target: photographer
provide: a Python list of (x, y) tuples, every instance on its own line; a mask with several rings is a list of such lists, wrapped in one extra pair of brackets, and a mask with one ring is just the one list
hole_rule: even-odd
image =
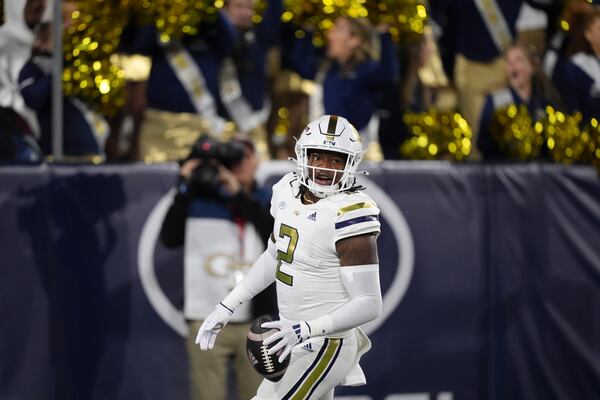
[(190, 370), (191, 395), (193, 399), (217, 400), (226, 398), (228, 367), (230, 360), (235, 371), (239, 399), (249, 399), (254, 395), (261, 379), (248, 361), (245, 351), (246, 336), (252, 320), (258, 316), (275, 312), (276, 297), (274, 287), (267, 288), (249, 307), (236, 311), (232, 318), (235, 323), (227, 326), (215, 344), (216, 352), (201, 352), (194, 343), (195, 335), (203, 321), (212, 311), (215, 303), (229, 292), (243, 277), (249, 267), (265, 248), (273, 226), (273, 219), (269, 212), (270, 190), (258, 186), (254, 180), (258, 161), (253, 142), (236, 138), (226, 143), (219, 143), (205, 136), (196, 143), (189, 157), (181, 163), (176, 195), (163, 223), (160, 235), (162, 242), (168, 247), (184, 246), (184, 313), (188, 323), (189, 332), (187, 346)]

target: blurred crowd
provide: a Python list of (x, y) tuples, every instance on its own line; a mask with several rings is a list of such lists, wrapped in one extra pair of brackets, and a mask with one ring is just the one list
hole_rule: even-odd
[[(289, 1), (264, 0), (264, 7), (257, 7), (256, 0), (223, 0), (214, 20), (202, 22), (192, 34), (167, 38), (155, 21), (144, 26), (134, 19), (120, 33), (118, 62), (126, 77), (124, 104), (110, 115), (76, 95), (63, 95), (62, 159), (81, 162), (126, 161), (164, 162), (184, 159), (204, 133), (223, 141), (240, 134), (254, 142), (261, 159), (284, 159), (294, 154), (295, 138), (309, 121), (324, 113), (344, 116), (359, 130), (368, 160), (428, 158), (479, 160), (559, 160), (555, 147), (570, 132), (580, 140), (585, 131), (585, 144), (600, 158), (600, 7), (593, 0), (433, 0), (421, 2), (427, 13), (426, 25), (418, 38), (393, 40), (390, 25), (340, 13), (326, 28), (283, 22)], [(54, 0), (3, 0), (4, 22), (0, 29), (0, 160), (19, 162), (40, 162), (53, 156), (52, 124), (53, 20)], [(61, 21), (66, 29), (80, 13), (77, 1), (63, 1)], [(447, 131), (461, 142), (440, 144)], [(426, 153), (410, 152), (409, 140)], [(325, 31), (323, 46), (315, 39), (321, 29)], [(452, 128), (444, 130), (455, 121), (465, 121)], [(451, 155), (461, 149), (462, 156)]]

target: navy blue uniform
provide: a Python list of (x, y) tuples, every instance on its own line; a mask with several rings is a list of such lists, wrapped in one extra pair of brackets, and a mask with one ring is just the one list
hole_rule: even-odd
[(566, 33), (562, 32), (557, 32), (550, 42), (550, 46), (544, 56), (543, 64), (544, 72), (550, 79), (555, 88), (565, 101), (570, 90), (570, 84), (567, 75), (567, 66), (569, 62), (568, 58), (564, 52), (564, 44), (566, 36)]
[[(567, 98), (567, 102), (571, 111), (579, 111), (584, 115), (583, 123), (587, 123), (592, 118), (600, 119), (600, 57), (589, 54), (581, 53), (577, 53), (566, 66), (566, 75), (567, 75), (570, 89)], [(593, 76), (586, 72), (575, 60), (577, 59), (588, 65), (588, 67)]]
[[(450, 69), (455, 55), (457, 53), (464, 55), (467, 59), (480, 62), (488, 62), (501, 55), (486, 25), (482, 16), (473, 0), (431, 0), (430, 5), (432, 18), (442, 27), (443, 34), (440, 45), (445, 60), (444, 64)], [(513, 38), (515, 37), (515, 24), (524, 0), (503, 0), (496, 2), (509, 28)]]
[[(327, 72), (323, 84), (323, 97), (325, 114), (339, 115), (349, 120), (359, 131), (366, 126), (377, 108), (379, 92), (386, 86), (393, 83), (397, 72), (397, 66), (390, 34), (381, 34), (381, 57), (380, 61), (368, 60), (363, 62), (350, 71), (343, 70), (342, 66), (333, 60)], [(312, 44), (312, 39), (309, 34), (306, 37), (297, 41), (292, 57), (293, 69), (306, 79), (314, 79), (321, 61), (320, 52)]]
[[(266, 54), (268, 49), (275, 44), (278, 37), (282, 10), (281, 0), (273, 0), (269, 4), (262, 21), (258, 26), (248, 31), (241, 32), (229, 23), (224, 14), (219, 13), (215, 23), (201, 26), (198, 34), (194, 36), (184, 36), (182, 43), (202, 72), (208, 90), (218, 106), (218, 114), (227, 119), (228, 113), (220, 101), (219, 84), (219, 70), (224, 59), (230, 56), (234, 59), (242, 92), (245, 98), (254, 110), (259, 110), (263, 106), (266, 84)], [(152, 66), (148, 83), (148, 107), (164, 111), (194, 113), (198, 113), (186, 91), (172, 69), (158, 41), (158, 34), (153, 25), (142, 29), (136, 36), (131, 47), (132, 51), (151, 56)]]
[[(134, 52), (147, 55), (152, 58), (152, 67), (150, 73), (147, 92), (148, 100), (148, 107), (165, 111), (175, 112), (198, 113), (186, 91), (172, 69), (162, 48), (158, 43), (158, 33), (154, 26), (148, 26), (141, 29), (131, 46)], [(199, 34), (193, 37), (187, 36), (183, 38), (182, 43), (203, 73), (208, 91), (215, 99), (219, 100), (218, 79), (219, 67), (223, 58), (229, 54), (232, 45), (226, 20), (220, 13), (216, 23), (201, 27)], [(219, 108), (219, 113), (225, 111)]]
[(497, 143), (491, 134), (490, 130), (494, 117), (496, 111), (512, 104), (519, 105), (526, 104), (533, 121), (537, 121), (545, 116), (545, 107), (549, 105), (555, 106), (552, 102), (534, 91), (531, 96), (528, 102), (525, 102), (512, 88), (502, 89), (502, 91), (508, 90), (512, 101), (505, 104), (495, 104), (493, 94), (487, 96), (484, 107), (481, 114), (479, 130), (479, 135), (477, 141), (477, 146), (485, 160), (490, 160), (501, 159), (506, 156), (499, 148)]
[(235, 63), (242, 92), (244, 97), (255, 111), (262, 109), (265, 95), (267, 70), (266, 59), (267, 51), (278, 43), (282, 30), (281, 15), (283, 11), (281, 0), (271, 0), (263, 16), (262, 22), (251, 31), (241, 31), (230, 24), (228, 24), (230, 34), (233, 39), (232, 56)]
[[(21, 92), (27, 106), (36, 111), (41, 133), (40, 138), (40, 148), (45, 155), (51, 154), (52, 133), (51, 74), (46, 73), (30, 59), (24, 66), (19, 76), (19, 83), (21, 87)], [(79, 108), (75, 106), (72, 99), (65, 97), (63, 101), (63, 154), (71, 156), (79, 156), (95, 154), (103, 153), (91, 127)]]

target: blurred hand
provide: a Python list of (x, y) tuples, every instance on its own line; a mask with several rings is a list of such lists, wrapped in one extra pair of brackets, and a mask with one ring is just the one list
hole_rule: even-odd
[[(73, 12), (77, 11), (77, 5), (75, 1), (64, 1), (62, 5), (63, 17), (63, 28), (67, 28), (71, 26), (73, 22), (73, 17), (72, 19)], [(51, 6), (51, 3), (49, 3), (49, 6)]]
[(379, 23), (375, 28), (377, 32), (382, 33), (386, 33), (389, 31), (390, 25), (387, 23)]
[(32, 51), (37, 54), (52, 54), (53, 46), (52, 27), (52, 23), (45, 23), (41, 24), (33, 42), (32, 47)]
[(219, 179), (221, 183), (223, 189), (229, 194), (233, 196), (239, 193), (241, 189), (241, 185), (238, 179), (230, 170), (225, 167), (221, 165), (219, 168)]
[(191, 159), (184, 162), (180, 169), (180, 174), (183, 178), (187, 180), (190, 178), (193, 171), (195, 169), (200, 165), (201, 161), (200, 159)]

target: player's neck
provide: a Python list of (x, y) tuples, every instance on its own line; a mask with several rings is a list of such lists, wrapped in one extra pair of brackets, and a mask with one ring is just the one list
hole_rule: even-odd
[(321, 199), (310, 192), (311, 191), (305, 190), (302, 195), (301, 199), (303, 204), (307, 205), (308, 204), (313, 204), (319, 201)]

